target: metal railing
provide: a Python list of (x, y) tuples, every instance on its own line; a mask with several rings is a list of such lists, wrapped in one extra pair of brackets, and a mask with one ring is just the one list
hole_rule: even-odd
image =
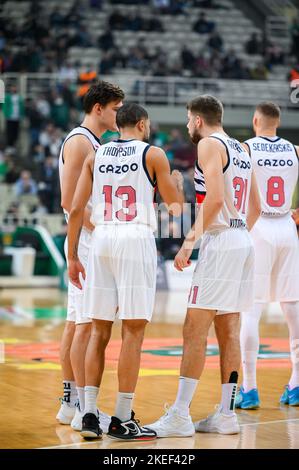
[[(265, 80), (261, 81), (249, 80), (211, 79), (201, 78), (197, 79), (180, 77), (164, 77), (129, 75), (124, 70), (124, 75), (118, 74), (100, 77), (117, 84), (124, 89), (127, 99), (141, 104), (171, 106), (178, 106), (184, 104), (191, 98), (199, 94), (209, 93), (217, 96), (227, 106), (249, 107), (256, 104), (256, 99), (263, 100), (274, 100), (282, 107), (293, 107), (289, 98), (290, 92), (289, 84), (283, 80)], [(32, 73), (24, 74), (8, 73), (0, 76), (6, 87), (11, 83), (15, 83), (24, 98), (33, 97), (40, 92), (45, 92), (63, 82), (58, 73)], [(71, 81), (70, 85), (76, 91), (76, 81)]]

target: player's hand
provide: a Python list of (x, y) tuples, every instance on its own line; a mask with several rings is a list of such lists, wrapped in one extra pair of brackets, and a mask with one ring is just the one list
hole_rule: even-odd
[(173, 179), (174, 179), (176, 185), (179, 190), (182, 191), (183, 189), (184, 180), (183, 176), (180, 171), (176, 170), (173, 170), (171, 174)]
[(177, 270), (182, 272), (184, 268), (189, 267), (191, 264), (190, 258), (193, 250), (184, 248), (184, 246), (182, 246), (182, 247), (178, 253), (177, 254), (174, 261), (174, 266)]
[(68, 269), (69, 281), (79, 289), (82, 290), (82, 285), (80, 279), (80, 273), (81, 273), (84, 280), (86, 276), (84, 267), (83, 266), (79, 260), (69, 260)]

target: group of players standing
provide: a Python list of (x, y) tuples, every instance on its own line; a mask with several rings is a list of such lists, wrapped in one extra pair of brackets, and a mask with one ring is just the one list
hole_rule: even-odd
[[(139, 369), (142, 344), (146, 325), (151, 319), (154, 306), (157, 258), (154, 235), (156, 220), (153, 201), (156, 189), (173, 216), (181, 216), (184, 202), (183, 177), (177, 170), (171, 172), (167, 157), (162, 149), (148, 144), (150, 133), (150, 121), (146, 109), (134, 103), (123, 103), (125, 93), (118, 87), (106, 82), (100, 82), (90, 88), (84, 99), (85, 116), (81, 125), (72, 130), (63, 143), (59, 159), (62, 205), (68, 224), (66, 248), (69, 278), (67, 319), (62, 339), (60, 356), (63, 374), (64, 394), (57, 419), (61, 424), (69, 424), (85, 438), (101, 438), (104, 431), (113, 439), (130, 440), (150, 440), (159, 437), (188, 437), (197, 432), (240, 433), (235, 407), (251, 410), (260, 406), (256, 382), (256, 363), (259, 346), (258, 325), (263, 308), (268, 302), (279, 301), (286, 316), (289, 329), (292, 375), (279, 401), (292, 406), (299, 406), (299, 361), (296, 356), (299, 336), (299, 248), (296, 227), (291, 210), (292, 197), (298, 177), (298, 148), (276, 134), (280, 122), (280, 109), (273, 103), (267, 102), (257, 105), (253, 120), (256, 137), (242, 144), (226, 134), (223, 128), (223, 106), (215, 97), (207, 95), (198, 96), (187, 105), (189, 137), (198, 148), (194, 182), (199, 209), (195, 221), (174, 261), (175, 268), (180, 271), (188, 267), (195, 244), (201, 239), (198, 261), (193, 275), (183, 333), (183, 355), (176, 401), (157, 422), (142, 427), (134, 416), (132, 407)], [(203, 420), (193, 423), (190, 414), (190, 405), (204, 367), (208, 332), (213, 321), (219, 345), (222, 392), (221, 402), (215, 413)], [(105, 350), (110, 339), (112, 326), (116, 318), (122, 319), (122, 342), (118, 365), (118, 379), (119, 385), (114, 416), (109, 416), (96, 408), (105, 362)], [(100, 136), (107, 130), (120, 130), (120, 139), (100, 145)], [(242, 353), (243, 383), (237, 395), (237, 384)], [(239, 323), (241, 311), (242, 317), (240, 336)]]

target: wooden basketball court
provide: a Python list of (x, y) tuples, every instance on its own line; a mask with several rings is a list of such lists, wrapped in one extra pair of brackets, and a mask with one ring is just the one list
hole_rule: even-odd
[[(111, 440), (105, 435), (101, 441), (84, 441), (79, 434), (69, 427), (57, 424), (55, 417), (59, 407), (58, 397), (62, 395), (61, 375), (58, 357), (59, 343), (64, 323), (66, 295), (55, 289), (5, 289), (0, 292), (0, 336), (3, 355), (0, 365), (1, 388), (0, 401), (1, 416), (0, 425), (0, 448), (33, 448), (114, 449), (118, 448), (171, 449), (260, 449), (264, 448), (299, 449), (299, 407), (280, 406), (279, 398), (289, 378), (290, 368), (288, 349), (287, 328), (277, 306), (271, 306), (271, 310), (263, 317), (261, 328), (262, 339), (258, 364), (258, 378), (262, 407), (255, 411), (238, 411), (241, 425), (241, 435), (227, 436), (215, 434), (198, 434), (191, 438), (160, 439), (146, 443), (124, 443)], [(176, 395), (182, 344), (181, 334), (186, 302), (186, 293), (158, 293), (153, 323), (148, 326), (143, 349), (141, 368), (134, 407), (138, 419), (144, 424), (150, 423), (162, 415), (165, 403), (172, 403)], [(213, 331), (211, 331), (207, 353), (206, 369), (199, 384), (191, 409), (193, 420), (206, 417), (220, 400), (219, 361), (217, 345)], [(99, 397), (99, 406), (104, 412), (113, 413), (117, 387), (116, 367), (120, 344), (120, 327), (116, 323), (107, 353), (107, 362)]]

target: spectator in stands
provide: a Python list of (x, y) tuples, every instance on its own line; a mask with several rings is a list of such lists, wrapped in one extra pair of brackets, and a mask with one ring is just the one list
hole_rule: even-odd
[(52, 94), (51, 105), (51, 118), (54, 123), (57, 127), (66, 131), (69, 127), (70, 115), (70, 110), (69, 106), (60, 94), (54, 90)]
[(5, 183), (10, 184), (14, 184), (18, 179), (20, 174), (19, 165), (15, 151), (13, 148), (6, 148), (4, 152), (4, 158), (6, 165), (5, 179)]
[(207, 42), (207, 45), (210, 49), (215, 50), (222, 53), (224, 44), (223, 39), (219, 33), (215, 28), (214, 30), (211, 34)]
[(299, 62), (299, 17), (297, 16), (293, 21), (293, 23), (291, 29), (292, 43), (291, 52), (298, 60)]
[(59, 152), (60, 145), (62, 140), (61, 131), (54, 126), (53, 123), (49, 123), (46, 127), (41, 133), (39, 137), (39, 143), (44, 149), (46, 154), (50, 154), (54, 156), (57, 156)]
[(276, 44), (272, 43), (274, 42), (268, 41), (265, 51), (265, 62), (267, 65), (268, 69), (271, 69), (273, 65), (282, 65), (284, 62), (284, 53), (282, 49), (276, 42)]
[(48, 155), (45, 160), (41, 165), (39, 171), (38, 179), (39, 183), (38, 187), (41, 200), (46, 207), (49, 213), (53, 213), (55, 208), (57, 207), (58, 189), (58, 183), (59, 179), (58, 177), (57, 158), (55, 158), (51, 155)]
[(268, 76), (268, 70), (263, 61), (262, 61), (256, 65), (250, 72), (251, 78), (255, 80), (267, 80)]
[(39, 135), (41, 131), (43, 121), (42, 116), (37, 107), (37, 102), (29, 98), (26, 103), (25, 114), (29, 121), (30, 146), (30, 150), (31, 149), (38, 143), (39, 139)]
[(212, 22), (207, 20), (206, 15), (204, 12), (202, 12), (199, 17), (198, 19), (193, 26), (193, 31), (198, 33), (201, 34), (207, 34), (212, 33), (215, 27), (215, 23)]
[(257, 34), (258, 33), (253, 33), (249, 40), (247, 41), (245, 45), (245, 49), (246, 53), (250, 55), (261, 54), (262, 52), (262, 43)]
[(195, 59), (194, 55), (190, 49), (185, 45), (184, 45), (182, 50), (181, 53), (181, 61), (183, 69), (195, 71)]
[(69, 61), (65, 61), (61, 66), (58, 72), (58, 74), (59, 80), (63, 81), (67, 80), (72, 81), (76, 81), (78, 76), (78, 73), (75, 67), (73, 67), (71, 63)]
[(110, 16), (108, 20), (109, 27), (113, 30), (123, 30), (125, 29), (126, 21), (126, 17), (123, 15), (117, 10), (115, 10)]
[(24, 101), (22, 96), (18, 93), (15, 85), (11, 85), (9, 92), (5, 96), (5, 100), (3, 106), (3, 110), (4, 116), (6, 120), (6, 141), (7, 145), (12, 147), (16, 146), (18, 139), (19, 135), (20, 125), (24, 117)]
[(107, 49), (109, 50), (104, 51), (99, 65), (99, 74), (102, 75), (113, 73), (112, 72), (115, 65), (114, 59), (114, 55), (113, 50), (111, 50)]
[(114, 38), (113, 33), (108, 27), (103, 34), (98, 38), (98, 45), (101, 50), (108, 50), (114, 48), (115, 46)]
[(158, 124), (154, 123), (151, 123), (151, 131), (150, 140), (151, 144), (155, 146), (162, 147), (166, 144), (168, 143), (169, 136), (168, 133), (160, 129)]
[(31, 175), (31, 171), (23, 170), (21, 173), (20, 178), (16, 181), (15, 186), (15, 193), (17, 197), (24, 195), (36, 195), (37, 193), (37, 186), (36, 182), (32, 179)]
[(180, 129), (175, 128), (170, 131), (170, 136), (168, 142), (168, 143), (164, 148), (165, 151), (169, 159), (172, 160), (176, 154), (176, 152), (185, 147), (186, 143), (184, 139), (180, 130)]

